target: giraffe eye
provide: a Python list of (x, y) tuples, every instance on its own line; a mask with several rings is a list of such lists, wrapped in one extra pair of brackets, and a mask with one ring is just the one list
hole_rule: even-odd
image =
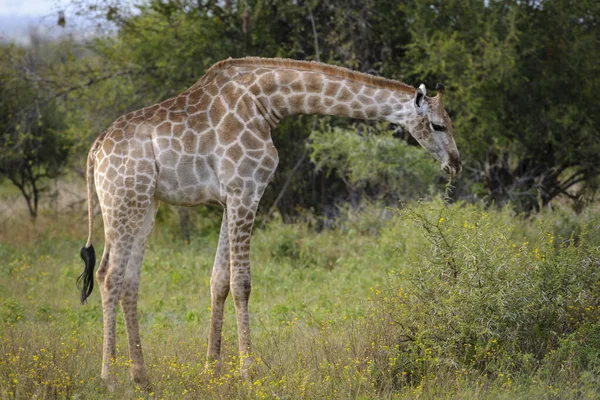
[(444, 125), (434, 124), (436, 123), (431, 123), (431, 128), (435, 131), (442, 132), (446, 130), (446, 127)]

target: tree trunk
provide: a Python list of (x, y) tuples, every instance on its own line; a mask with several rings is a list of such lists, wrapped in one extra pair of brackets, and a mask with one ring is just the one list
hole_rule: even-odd
[(189, 208), (185, 207), (178, 207), (178, 211), (180, 220), (180, 226), (182, 235), (185, 241), (188, 243), (190, 242), (191, 238), (192, 225)]

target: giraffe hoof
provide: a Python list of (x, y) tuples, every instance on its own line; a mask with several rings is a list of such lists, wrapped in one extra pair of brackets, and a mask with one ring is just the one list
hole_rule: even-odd
[(252, 369), (253, 363), (253, 359), (250, 357), (244, 357), (241, 362), (240, 369), (240, 374), (242, 379), (245, 380), (251, 380), (252, 376), (253, 368)]
[(147, 379), (134, 379), (134, 381), (143, 391), (148, 392), (152, 392), (152, 385), (149, 380), (149, 379), (145, 378)]
[(110, 393), (114, 393), (116, 388), (116, 378), (113, 376), (109, 377), (102, 377), (103, 380), (107, 388)]
[(150, 391), (151, 387), (151, 384), (149, 379), (145, 373), (141, 374), (137, 374), (133, 375), (133, 380), (139, 387), (145, 391)]
[(217, 359), (213, 361), (206, 361), (204, 369), (204, 373), (208, 375), (218, 375), (220, 370), (220, 363)]

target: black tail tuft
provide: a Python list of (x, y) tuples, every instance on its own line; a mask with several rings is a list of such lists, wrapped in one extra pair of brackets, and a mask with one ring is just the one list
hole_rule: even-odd
[(95, 250), (91, 244), (89, 248), (85, 247), (82, 248), (80, 253), (83, 260), (85, 264), (83, 273), (78, 277), (77, 282), (77, 286), (80, 291), (81, 289), (81, 304), (85, 304), (88, 298), (92, 292), (94, 284), (94, 280), (93, 275), (95, 263)]

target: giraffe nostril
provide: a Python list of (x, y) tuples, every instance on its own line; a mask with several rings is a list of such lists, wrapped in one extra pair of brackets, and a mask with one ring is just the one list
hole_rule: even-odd
[(456, 157), (456, 158), (451, 159), (449, 164), (451, 165), (451, 169), (453, 170), (453, 175), (458, 176), (461, 174), (462, 170), (462, 163), (460, 159), (461, 158)]
[(456, 167), (456, 174), (454, 175), (458, 175), (457, 176), (461, 174), (462, 170), (462, 163), (459, 161), (458, 160)]

